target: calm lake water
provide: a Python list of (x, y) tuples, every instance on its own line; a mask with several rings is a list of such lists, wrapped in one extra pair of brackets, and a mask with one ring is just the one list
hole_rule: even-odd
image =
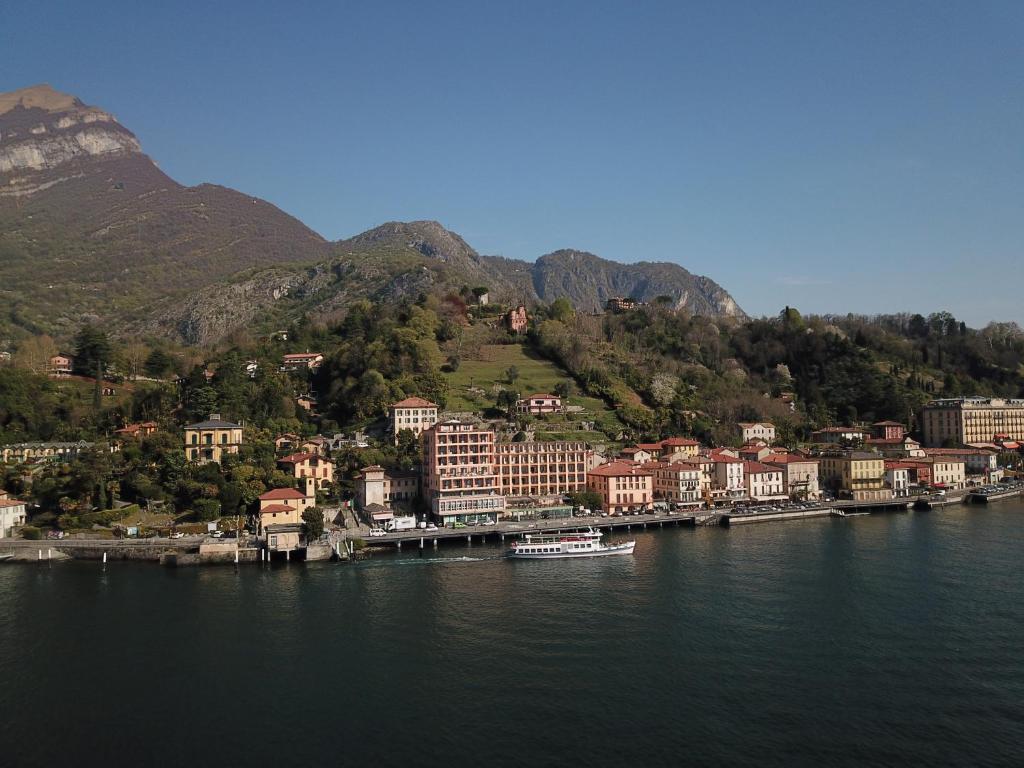
[(320, 564), (172, 570), (153, 565), (77, 563), (0, 567), (0, 765), (135, 765), (678, 766), (1024, 765), (1024, 505), (1012, 502), (979, 507), (732, 528), (639, 532), (635, 557), (539, 562), (507, 561), (496, 546), (448, 546), (421, 559), (415, 552), (348, 565)]

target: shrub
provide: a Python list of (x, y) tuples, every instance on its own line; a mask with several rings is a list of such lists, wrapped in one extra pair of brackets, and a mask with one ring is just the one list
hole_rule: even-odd
[(34, 526), (23, 526), (21, 529), (21, 534), (24, 539), (31, 540), (40, 540), (42, 537), (42, 533), (40, 529)]

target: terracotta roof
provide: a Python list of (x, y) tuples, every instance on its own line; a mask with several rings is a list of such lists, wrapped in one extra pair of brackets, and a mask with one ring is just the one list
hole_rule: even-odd
[(26, 506), (26, 502), (13, 499), (0, 499), (0, 508), (7, 508), (21, 506)]
[(429, 401), (419, 397), (409, 397), (393, 404), (391, 407), (396, 408), (400, 407), (403, 408), (435, 408), (439, 406)]
[(817, 459), (794, 454), (775, 454), (764, 457), (761, 461), (766, 464), (810, 463), (818, 463)]
[(295, 512), (295, 508), (289, 506), (284, 504), (275, 504), (262, 508), (259, 514), (291, 512)]
[(744, 470), (746, 474), (759, 474), (771, 472), (780, 472), (781, 470), (777, 467), (769, 466), (760, 462), (752, 461), (744, 461)]
[(554, 399), (561, 399), (559, 396), (551, 394), (543, 393), (534, 393), (523, 399), (533, 399), (537, 398)]
[(314, 352), (307, 352), (305, 353), (291, 353), (283, 355), (283, 359), (288, 360), (297, 360), (322, 356), (322, 353)]
[(289, 464), (301, 463), (311, 459), (318, 460), (323, 458), (317, 454), (305, 452), (293, 454), (277, 459), (278, 463), (291, 463)]
[(662, 446), (688, 446), (699, 445), (698, 441), (692, 439), (679, 437), (666, 438), (661, 442)]
[(871, 426), (898, 426), (902, 427), (903, 425), (902, 423), (889, 420), (890, 421), (882, 421), (874, 422)]
[(300, 499), (305, 499), (306, 495), (294, 488), (278, 488), (267, 492), (258, 497), (261, 500), (277, 500)]
[(591, 475), (606, 477), (614, 477), (634, 475), (646, 476), (650, 476), (651, 472), (633, 463), (624, 461), (614, 461), (601, 465), (590, 471)]
[(761, 426), (765, 426), (774, 428), (774, 423), (767, 421), (760, 421), (758, 422), (739, 422), (739, 426), (744, 427)]

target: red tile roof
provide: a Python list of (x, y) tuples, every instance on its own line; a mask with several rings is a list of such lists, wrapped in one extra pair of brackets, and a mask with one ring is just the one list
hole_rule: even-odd
[(294, 512), (295, 508), (282, 504), (276, 504), (272, 505), (269, 505), (260, 510), (260, 514), (290, 512)]
[(744, 470), (747, 475), (756, 474), (771, 473), (782, 471), (777, 467), (773, 467), (759, 462), (751, 461), (744, 461)]
[(291, 464), (302, 463), (311, 459), (322, 459), (322, 457), (317, 454), (306, 452), (293, 454), (277, 459), (278, 463), (287, 463)]
[(305, 494), (293, 488), (278, 488), (267, 492), (258, 497), (261, 501), (270, 500), (306, 499)]
[(391, 405), (392, 408), (435, 408), (439, 406), (429, 401), (419, 397), (409, 397)]
[(601, 465), (590, 471), (591, 475), (606, 477), (635, 476), (650, 476), (651, 472), (638, 465), (631, 462), (623, 461), (613, 461), (605, 464)]

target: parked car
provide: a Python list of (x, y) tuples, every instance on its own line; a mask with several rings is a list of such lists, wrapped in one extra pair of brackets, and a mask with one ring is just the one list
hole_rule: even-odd
[(388, 533), (384, 529), (380, 528), (372, 528), (368, 534), (371, 537), (383, 537)]
[(433, 523), (430, 523), (426, 525), (425, 530), (430, 531), (436, 531), (438, 530), (438, 526)]
[(465, 528), (466, 524), (465, 523), (457, 521), (453, 523), (452, 527), (456, 529)]

